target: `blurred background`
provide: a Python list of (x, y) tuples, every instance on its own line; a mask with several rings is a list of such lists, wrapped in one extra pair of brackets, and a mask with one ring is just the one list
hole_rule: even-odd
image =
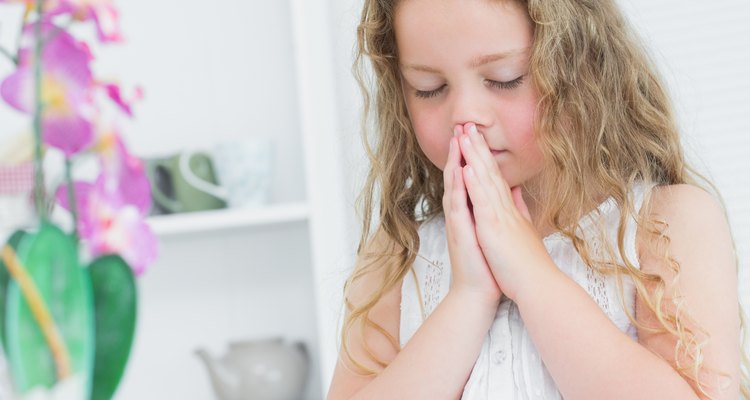
[[(289, 342), (303, 342), (309, 355), (310, 372), (305, 391), (305, 399), (323, 399), (335, 365), (343, 281), (352, 265), (361, 227), (353, 205), (367, 168), (360, 141), (361, 96), (350, 71), (361, 0), (282, 0), (267, 2), (232, 0), (215, 0), (209, 3), (186, 0), (117, 1), (126, 43), (93, 49), (97, 74), (144, 88), (144, 100), (135, 107), (135, 119), (122, 121), (122, 133), (132, 152), (156, 165), (181, 154), (234, 154), (257, 163), (256, 175), (239, 181), (258, 185), (263, 194), (238, 207), (231, 203), (217, 209), (205, 205), (191, 213), (170, 213), (166, 204), (149, 219), (161, 246), (159, 259), (139, 280), (138, 331), (127, 372), (116, 399), (177, 398), (214, 399), (209, 376), (196, 352), (199, 348), (218, 356), (226, 351), (227, 343), (280, 336)], [(618, 0), (649, 49), (670, 88), (690, 160), (718, 185), (728, 208), (741, 265), (740, 283), (743, 299), (750, 299), (747, 269), (750, 248), (750, 70), (750, 3), (742, 0), (682, 1)], [(26, 117), (6, 107), (0, 107), (0, 154), (7, 159), (15, 155), (1, 151), (29, 126)], [(9, 16), (0, 13), (0, 43), (12, 49), (17, 31)], [(0, 76), (12, 71), (7, 63), (0, 63)], [(163, 179), (176, 179), (167, 165)], [(13, 212), (3, 204), (3, 220)]]

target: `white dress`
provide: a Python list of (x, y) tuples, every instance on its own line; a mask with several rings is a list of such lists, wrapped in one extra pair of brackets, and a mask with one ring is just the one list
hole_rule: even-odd
[[(562, 399), (555, 384), (541, 359), (521, 318), (516, 304), (504, 297), (500, 305), (463, 392), (462, 399), (473, 400), (497, 399), (520, 400), (543, 399)], [(445, 220), (442, 214), (425, 221), (419, 228), (420, 249), (411, 271), (404, 277), (402, 289), (400, 328), (400, 344), (404, 347), (425, 319), (436, 307), (448, 293), (451, 279), (451, 269), (445, 233)], [(543, 239), (546, 248), (557, 266), (569, 277), (585, 289), (615, 325), (633, 339), (637, 340), (636, 331), (624, 311), (618, 296), (615, 277), (598, 274), (584, 264), (570, 240), (559, 233), (553, 233)], [(592, 233), (596, 222), (604, 224), (611, 245), (616, 250), (619, 212), (616, 202), (610, 197), (579, 221), (579, 227), (585, 233)], [(634, 218), (627, 221), (624, 245), (628, 260), (638, 268), (635, 239), (636, 229)], [(633, 284), (629, 277), (623, 276), (624, 299), (629, 312), (634, 316), (635, 296)], [(631, 192), (636, 211), (640, 210), (646, 188), (637, 185)], [(595, 252), (601, 244), (595, 240), (589, 242)]]

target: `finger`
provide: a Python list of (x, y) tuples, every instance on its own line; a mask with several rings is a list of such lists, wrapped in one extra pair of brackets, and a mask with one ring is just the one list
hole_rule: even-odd
[(475, 123), (468, 126), (469, 140), (473, 150), (476, 155), (474, 158), (482, 160), (484, 167), (486, 168), (484, 172), (480, 171), (475, 171), (478, 177), (491, 183), (495, 193), (488, 193), (491, 200), (496, 201), (492, 204), (502, 205), (507, 209), (513, 206), (513, 201), (510, 194), (510, 188), (507, 182), (504, 178), (490, 149), (485, 140), (484, 136), (478, 133)]
[[(461, 126), (456, 126), (453, 130), (453, 136), (450, 142), (452, 142), (454, 146), (449, 146), (449, 151), (448, 155), (444, 169), (444, 172), (450, 172), (449, 169), (454, 167), (460, 165), (460, 160), (462, 156), (457, 142), (455, 138), (461, 135), (462, 131)], [(446, 176), (452, 177), (452, 172)]]
[(497, 165), (496, 161), (484, 139), (484, 135), (479, 134), (475, 123), (468, 123), (464, 130), (464, 131), (468, 133), (470, 140), (477, 155), (477, 157), (489, 172), (497, 169)]
[(451, 199), (453, 195), (453, 188), (455, 184), (454, 176), (457, 168), (457, 161), (456, 163), (457, 153), (461, 152), (457, 149), (458, 145), (456, 142), (456, 138), (451, 138), (451, 139), (448, 145), (448, 158), (443, 169), (443, 211), (448, 212), (451, 208)]
[[(455, 242), (461, 242), (474, 248), (475, 250), (479, 248), (476, 238), (474, 219), (470, 211), (468, 201), (468, 193), (466, 187), (466, 183), (463, 177), (463, 168), (456, 168), (454, 172), (455, 179), (453, 183), (454, 186), (452, 200), (452, 212), (450, 213), (451, 223), (455, 236)], [(473, 242), (470, 238), (474, 238)]]
[(446, 160), (446, 163), (443, 169), (444, 187), (444, 191), (449, 194), (452, 186), (453, 178), (453, 170), (455, 170), (455, 162), (452, 161), (456, 157), (455, 153), (459, 152), (455, 148), (456, 143), (453, 137), (449, 142), (449, 147), (448, 156)]
[(479, 156), (483, 161), (493, 181), (498, 188), (506, 188), (509, 192), (509, 187), (500, 170), (489, 146), (486, 142), (484, 135), (478, 133), (476, 126), (474, 124), (469, 131), (472, 142)]
[[(504, 207), (492, 203), (498, 200), (488, 197), (486, 188), (487, 186), (480, 181), (476, 174), (476, 170), (472, 165), (467, 165), (464, 169), (464, 175), (469, 196), (474, 205), (475, 234), (479, 248), (483, 252), (489, 250), (492, 245), (492, 237), (496, 236), (499, 228), (503, 225), (502, 220), (508, 216), (508, 212), (503, 209), (497, 210)], [(489, 192), (496, 192), (496, 190), (490, 188)]]
[[(453, 133), (454, 131), (454, 137), (456, 137), (456, 143), (458, 146), (459, 138), (465, 133), (464, 126), (461, 124), (457, 124), (454, 128)], [(463, 154), (460, 150), (460, 144), (457, 148), (459, 149), (458, 160), (459, 160), (458, 165), (458, 167), (462, 167), (466, 164), (465, 159)]]
[(462, 175), (462, 168), (455, 168), (453, 172), (453, 184), (451, 200), (452, 204), (452, 212), (462, 214), (465, 210), (468, 214), (468, 206), (467, 199), (468, 195)]
[[(472, 166), (472, 170), (477, 181), (476, 190), (480, 190), (484, 192), (483, 196), (487, 200), (483, 203), (497, 212), (503, 212), (501, 211), (513, 205), (508, 192), (503, 195), (503, 191), (507, 185), (499, 176), (493, 178), (485, 163), (478, 154), (475, 136), (478, 135), (472, 123), (469, 128), (471, 133), (462, 136), (460, 143), (462, 153), (466, 156), (467, 164)], [(471, 199), (475, 206), (478, 205), (473, 196), (472, 190), (469, 190)], [(493, 160), (492, 168), (498, 169)]]
[(455, 137), (451, 139), (453, 143), (453, 157), (450, 162), (453, 169), (452, 195), (451, 198), (452, 212), (457, 213), (458, 223), (462, 225), (473, 225), (473, 221), (471, 206), (469, 200), (465, 182), (463, 178), (462, 156), (459, 143), (459, 138), (463, 133), (463, 125), (457, 125), (454, 129)]
[(476, 168), (470, 164), (463, 167), (462, 169), (465, 186), (468, 196), (473, 205), (474, 220), (486, 220), (496, 214), (496, 210), (493, 206), (493, 200), (488, 196), (487, 185), (483, 183), (477, 175)]
[(480, 159), (484, 162), (489, 174), (496, 186), (496, 187), (505, 189), (507, 193), (511, 192), (509, 186), (504, 178), (490, 149), (488, 144), (487, 144), (484, 136), (477, 131), (476, 125), (472, 124), (469, 128), (468, 132), (469, 132), (470, 139), (476, 152)]
[(517, 208), (527, 221), (532, 222), (531, 216), (527, 206), (523, 198), (522, 194), (522, 190), (521, 186), (517, 186), (513, 188), (512, 187), (511, 192), (514, 203)]
[[(453, 175), (454, 171), (460, 164), (460, 160), (461, 156), (457, 141), (455, 138), (461, 131), (458, 127), (454, 127), (454, 134), (449, 143), (449, 151), (446, 163), (443, 169), (444, 187), (444, 193), (451, 193), (454, 179)], [(449, 210), (450, 196), (444, 196), (443, 209)]]

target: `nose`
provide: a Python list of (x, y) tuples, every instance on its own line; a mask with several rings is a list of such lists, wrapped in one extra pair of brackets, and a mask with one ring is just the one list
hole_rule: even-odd
[(451, 123), (452, 121), (451, 129), (459, 124), (463, 125), (469, 122), (474, 122), (480, 130), (492, 124), (491, 99), (486, 98), (486, 94), (481, 90), (475, 90), (471, 88), (463, 88), (453, 91)]

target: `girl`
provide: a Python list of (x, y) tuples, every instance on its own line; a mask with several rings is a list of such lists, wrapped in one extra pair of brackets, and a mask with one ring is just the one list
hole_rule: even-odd
[[(748, 380), (741, 368), (741, 312), (738, 301), (736, 252), (720, 198), (700, 189), (699, 181), (712, 185), (686, 164), (666, 92), (643, 51), (634, 40), (613, 0), (366, 0), (359, 29), (359, 67), (365, 55), (372, 63), (374, 77), (372, 98), (360, 73), (366, 106), (375, 105), (377, 137), (372, 149), (365, 134), (372, 166), (363, 194), (364, 224), (356, 266), (345, 288), (347, 311), (342, 332), (342, 349), (328, 398), (456, 399), (748, 399)], [(380, 218), (372, 235), (370, 217), (377, 201)]]

